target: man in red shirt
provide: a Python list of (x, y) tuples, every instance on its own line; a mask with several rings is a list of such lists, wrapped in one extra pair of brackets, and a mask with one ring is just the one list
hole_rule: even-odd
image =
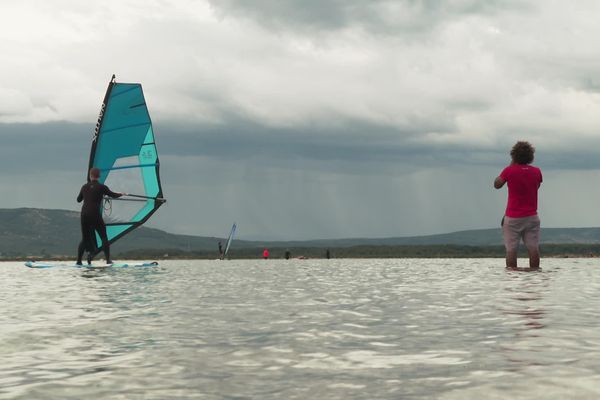
[(533, 162), (535, 149), (529, 142), (519, 141), (513, 147), (510, 153), (512, 160), (511, 164), (504, 169), (494, 182), (494, 188), (499, 189), (508, 183), (508, 199), (506, 211), (502, 223), (503, 238), (506, 250), (506, 268), (511, 269), (517, 269), (517, 251), (521, 237), (528, 249), (530, 269), (538, 269), (540, 262), (539, 246), (540, 230), (540, 220), (537, 214), (538, 190), (542, 182), (542, 174), (540, 169), (529, 164)]

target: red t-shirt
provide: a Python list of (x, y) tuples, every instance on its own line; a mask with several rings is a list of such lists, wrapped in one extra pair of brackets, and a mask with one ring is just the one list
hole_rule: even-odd
[(500, 177), (507, 182), (508, 188), (508, 201), (505, 215), (514, 218), (521, 218), (537, 214), (538, 189), (542, 181), (542, 174), (540, 169), (531, 165), (511, 164), (501, 172)]

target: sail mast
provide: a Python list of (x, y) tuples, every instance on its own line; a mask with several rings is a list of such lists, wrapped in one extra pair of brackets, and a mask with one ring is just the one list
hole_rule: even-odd
[(228, 238), (223, 256), (223, 259), (227, 254), (228, 252), (234, 236), (235, 235), (236, 227), (237, 227), (235, 221), (234, 224), (233, 224)]
[(115, 82), (116, 77), (114, 73), (109, 82), (101, 108), (95, 128), (89, 160), (88, 166), (88, 170), (86, 173), (86, 178), (89, 183), (90, 180), (89, 176), (89, 172), (94, 166), (95, 151), (101, 127), (104, 120), (106, 109), (111, 92)]

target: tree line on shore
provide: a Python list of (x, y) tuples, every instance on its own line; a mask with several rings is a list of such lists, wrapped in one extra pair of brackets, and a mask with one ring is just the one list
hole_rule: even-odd
[[(398, 246), (356, 246), (325, 249), (320, 247), (274, 248), (270, 249), (270, 259), (301, 258), (322, 259), (327, 258), (327, 249), (330, 258), (500, 258), (504, 257), (504, 246), (429, 245), (400, 245)], [(117, 252), (114, 258), (127, 259), (215, 259), (219, 257), (218, 251), (188, 251), (166, 248), (168, 249), (142, 249)], [(541, 249), (542, 257), (591, 257), (600, 256), (600, 244), (542, 244)], [(59, 255), (55, 254), (47, 254), (42, 248), (38, 254), (6, 254), (0, 255), (0, 259), (9, 260), (34, 259), (72, 259), (74, 254)], [(232, 259), (258, 259), (263, 257), (263, 247), (253, 248), (231, 249), (227, 258)], [(521, 245), (520, 256), (526, 256), (526, 249)]]

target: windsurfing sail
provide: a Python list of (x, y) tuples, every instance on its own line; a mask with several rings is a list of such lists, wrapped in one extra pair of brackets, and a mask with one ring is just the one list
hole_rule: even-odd
[(234, 224), (233, 224), (228, 238), (226, 244), (224, 252), (222, 258), (224, 259), (226, 256), (228, 252), (235, 234), (237, 227), (235, 221)]
[[(110, 206), (111, 212), (107, 221), (107, 236), (111, 244), (147, 221), (165, 201), (162, 191), (159, 172), (159, 161), (152, 124), (144, 97), (141, 84), (137, 83), (117, 83), (113, 75), (106, 92), (94, 134), (92, 144), (88, 170), (94, 167), (100, 169), (101, 173), (99, 181), (107, 185), (112, 191), (127, 193), (127, 195), (117, 199), (112, 199)], [(96, 233), (97, 248), (100, 252), (102, 244), (100, 238)]]

